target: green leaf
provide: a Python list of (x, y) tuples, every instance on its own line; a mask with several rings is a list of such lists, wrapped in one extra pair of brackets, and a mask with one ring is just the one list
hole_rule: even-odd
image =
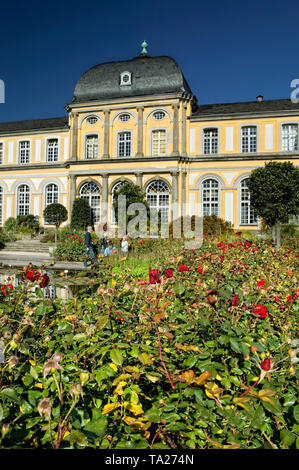
[(296, 438), (296, 435), (286, 429), (284, 429), (280, 431), (280, 436), (281, 442), (285, 447), (289, 448), (294, 442)]
[(120, 366), (122, 365), (124, 360), (123, 355), (121, 350), (117, 349), (112, 349), (110, 352), (110, 356), (112, 361), (118, 366)]
[(251, 424), (255, 429), (260, 429), (264, 423), (265, 418), (265, 414), (262, 406), (260, 405), (259, 405), (256, 410), (254, 414), (252, 419)]
[(108, 423), (108, 420), (104, 417), (101, 418), (90, 422), (84, 427), (84, 431), (87, 431), (93, 434), (98, 437), (104, 437)]
[(97, 321), (96, 325), (98, 329), (103, 329), (106, 325), (109, 319), (110, 318), (106, 315), (105, 317), (104, 315), (102, 316), (97, 317)]
[(231, 347), (235, 352), (239, 353), (241, 352), (240, 349), (239, 343), (236, 339), (232, 338), (230, 338), (230, 343)]
[(264, 407), (265, 408), (272, 413), (276, 415), (280, 415), (283, 413), (282, 408), (280, 404), (279, 400), (273, 397), (270, 397), (271, 403), (267, 401), (263, 400), (262, 402)]
[(30, 371), (30, 375), (36, 380), (38, 379), (38, 373), (36, 369), (32, 366), (31, 365)]
[(35, 290), (35, 294), (40, 298), (43, 298), (44, 296), (44, 294), (41, 288), (37, 287)]
[(0, 403), (0, 421), (2, 421), (3, 417), (3, 409)]
[(18, 404), (21, 405), (22, 403), (21, 399), (19, 398), (16, 392), (13, 388), (5, 388), (0, 392), (0, 396), (1, 395)]
[(155, 423), (159, 423), (161, 418), (160, 417), (160, 413), (159, 409), (153, 407), (146, 411), (145, 416), (148, 420)]
[(69, 437), (71, 445), (77, 444), (82, 447), (86, 447), (88, 445), (88, 441), (86, 435), (83, 433), (77, 430), (72, 429), (72, 430)]
[(299, 405), (296, 405), (294, 408), (293, 415), (294, 413), (294, 417), (297, 423), (299, 423)]

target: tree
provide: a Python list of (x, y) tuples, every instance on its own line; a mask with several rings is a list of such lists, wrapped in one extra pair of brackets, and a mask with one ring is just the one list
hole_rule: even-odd
[(143, 204), (146, 214), (145, 227), (143, 227), (146, 231), (149, 221), (150, 209), (148, 204), (146, 198), (145, 194), (139, 186), (134, 184), (130, 182), (125, 182), (114, 194), (114, 200), (113, 205), (115, 213), (116, 222), (120, 225), (119, 216), (119, 201), (118, 196), (126, 196), (125, 210), (126, 216), (126, 228), (128, 225), (136, 216), (136, 212), (135, 214), (129, 214), (128, 209), (131, 204), (137, 204), (135, 203)]
[(66, 221), (68, 216), (68, 212), (66, 208), (61, 204), (57, 203), (52, 203), (47, 206), (44, 210), (43, 215), (45, 220), (47, 224), (55, 225), (56, 229), (55, 234), (55, 245), (57, 242), (57, 237), (58, 229), (62, 222)]
[(291, 162), (268, 162), (264, 167), (255, 169), (250, 176), (247, 184), (250, 195), (250, 204), (256, 215), (262, 218), (268, 227), (272, 228), (277, 247), (280, 248), (280, 224), (288, 222), (289, 216), (297, 214), (299, 209), (299, 169), (294, 166)]
[(72, 209), (71, 218), (71, 228), (75, 230), (86, 230), (87, 226), (92, 225), (92, 211), (88, 201), (86, 198), (78, 198), (74, 200)]

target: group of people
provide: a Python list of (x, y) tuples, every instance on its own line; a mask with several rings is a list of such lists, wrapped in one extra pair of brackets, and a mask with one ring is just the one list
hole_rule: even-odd
[[(92, 264), (97, 265), (97, 254), (96, 249), (93, 243), (91, 234), (93, 230), (92, 226), (88, 226), (87, 231), (85, 235), (85, 249), (84, 266), (87, 267), (88, 265), (88, 258), (91, 258)], [(109, 233), (107, 229), (107, 224), (104, 224), (101, 228), (100, 250), (100, 254), (106, 256), (110, 256), (116, 253), (116, 249), (113, 245), (112, 241), (109, 238)], [(123, 255), (127, 256), (129, 249), (129, 245), (127, 235), (123, 235), (120, 245), (120, 249)]]

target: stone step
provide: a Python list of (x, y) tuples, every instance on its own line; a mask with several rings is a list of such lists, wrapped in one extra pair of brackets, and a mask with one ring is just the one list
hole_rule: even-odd
[(11, 251), (34, 252), (40, 252), (42, 253), (49, 252), (49, 248), (53, 248), (53, 245), (43, 244), (36, 242), (30, 243), (32, 242), (13, 242), (11, 243), (6, 243), (1, 252)]

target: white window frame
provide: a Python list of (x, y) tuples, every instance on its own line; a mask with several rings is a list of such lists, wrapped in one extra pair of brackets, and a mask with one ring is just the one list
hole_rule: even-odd
[[(243, 183), (250, 177), (246, 176), (240, 180), (239, 185), (239, 210), (240, 215), (239, 226), (241, 226), (258, 225), (258, 221), (254, 216), (253, 211), (250, 206), (250, 196), (248, 191), (248, 197), (247, 199), (243, 199), (242, 194), (242, 189), (246, 190), (247, 186), (247, 184), (246, 183), (246, 187), (242, 187), (242, 183)], [(245, 222), (244, 223), (243, 214), (243, 207), (244, 207), (247, 206), (247, 218)]]
[(4, 163), (4, 157), (5, 143), (4, 141), (0, 141), (0, 165), (3, 165)]
[[(168, 129), (159, 127), (157, 128), (151, 129), (151, 137), (150, 142), (151, 148), (150, 155), (159, 157), (160, 156), (167, 156), (168, 154), (168, 135), (167, 130)], [(162, 130), (165, 134), (165, 154), (161, 154), (161, 152), (157, 152), (159, 153), (155, 155), (153, 151), (154, 143), (154, 133), (159, 132), (161, 132)], [(159, 143), (158, 144), (159, 150), (161, 147), (161, 139), (159, 139), (158, 141)]]
[[(289, 122), (281, 122), (280, 125), (280, 151), (285, 152), (297, 152), (299, 148), (299, 123), (297, 122), (291, 122), (287, 121)], [(297, 128), (297, 136), (296, 149), (289, 149), (291, 148), (285, 149), (284, 146), (284, 140), (283, 131), (285, 126), (296, 126)], [(288, 136), (288, 148), (290, 145), (290, 136)]]
[[(101, 214), (101, 188), (99, 184), (95, 181), (84, 181), (80, 187), (79, 192), (79, 197), (87, 199), (92, 211), (93, 215), (93, 222), (97, 224), (100, 220)], [(89, 184), (92, 184), (98, 187), (98, 192), (91, 192), (83, 194), (82, 193), (83, 188)], [(94, 205), (92, 202), (92, 198), (95, 194), (98, 198), (98, 204)]]
[(114, 202), (114, 194), (120, 187), (129, 182), (129, 180), (128, 180), (124, 179), (126, 180), (116, 181), (113, 185), (111, 191), (111, 224), (116, 225), (117, 222), (116, 221), (115, 212), (113, 204)]
[[(93, 133), (85, 134), (84, 143), (84, 159), (87, 160), (92, 160), (99, 159), (100, 145), (100, 140), (99, 133), (95, 133), (97, 132)], [(88, 139), (94, 137), (98, 138), (97, 139), (97, 153), (95, 157), (89, 158), (87, 156), (87, 149)], [(93, 155), (94, 153), (94, 149), (93, 150)], [(92, 146), (94, 147), (94, 145)]]
[[(202, 144), (201, 147), (201, 151), (202, 155), (212, 155), (219, 154), (220, 140), (220, 130), (219, 126), (211, 126), (209, 127), (204, 127), (202, 128), (201, 139)], [(212, 152), (212, 142), (215, 137), (209, 136), (208, 140), (209, 142), (209, 151), (205, 153), (205, 132), (210, 132), (214, 131), (215, 129), (217, 132), (217, 137), (216, 152)]]
[[(132, 149), (133, 139), (132, 137), (133, 135), (131, 130), (122, 130), (118, 132), (117, 133), (117, 150), (116, 154), (118, 158), (127, 158), (132, 156)], [(123, 143), (124, 143), (125, 155), (120, 155), (120, 144)], [(127, 140), (126, 138), (123, 142), (121, 140), (120, 142), (120, 137), (125, 134), (126, 134), (130, 136), (131, 137)], [(126, 146), (127, 142), (129, 143), (130, 147), (130, 151), (127, 155), (126, 149)]]
[[(240, 153), (257, 153), (259, 150), (259, 127), (258, 125), (254, 123), (249, 123), (251, 124), (245, 124), (240, 126), (239, 130), (240, 138)], [(253, 151), (250, 150), (250, 144), (251, 138), (250, 134), (247, 136), (243, 136), (243, 130), (248, 128), (255, 128), (256, 131), (255, 136), (255, 141), (256, 145), (255, 146), (255, 150)], [(247, 151), (243, 150), (243, 138), (247, 138), (246, 137), (248, 138), (248, 144)]]
[[(60, 141), (59, 137), (55, 136), (50, 136), (52, 137), (47, 137), (45, 141), (45, 154), (46, 158), (45, 159), (47, 163), (54, 163), (59, 161), (60, 147)], [(55, 160), (49, 160), (49, 141), (53, 141), (51, 140), (56, 140), (57, 142), (57, 159)]]
[[(59, 188), (58, 184), (53, 182), (50, 182), (46, 184), (44, 190), (44, 208), (53, 203), (59, 203)], [(54, 191), (52, 189), (50, 193), (51, 195), (51, 201), (48, 202), (48, 188), (51, 186), (56, 186), (57, 190), (58, 191)], [(57, 195), (56, 197), (54, 196)]]
[[(127, 86), (132, 84), (132, 73), (128, 71), (125, 71), (120, 74), (120, 86)], [(127, 76), (129, 77), (129, 79), (128, 81), (124, 81), (124, 77)]]
[[(203, 180), (201, 184), (201, 194), (202, 210), (202, 214), (203, 216), (208, 215), (215, 215), (220, 218), (220, 192), (221, 190), (220, 185), (218, 180), (212, 177), (208, 177)], [(212, 199), (212, 193), (213, 189), (217, 189), (217, 200)], [(204, 200), (204, 191), (207, 191), (208, 189), (209, 198), (208, 200)], [(216, 205), (217, 209), (217, 213), (213, 209), (213, 205)], [(212, 181), (218, 184), (217, 185), (213, 187), (211, 183)], [(206, 183), (209, 182), (209, 187), (205, 187), (205, 183)], [(208, 211), (205, 210), (205, 206), (207, 206), (208, 204)]]
[[(22, 139), (18, 141), (18, 164), (23, 165), (30, 164), (31, 154), (31, 139)], [(25, 149), (27, 154), (26, 156), (27, 156), (26, 160), (27, 161), (21, 162), (21, 144), (25, 143), (26, 142), (29, 144), (27, 149)]]
[[(22, 183), (18, 185), (17, 190), (17, 208), (16, 212), (17, 216), (22, 215), (26, 215), (30, 214), (30, 202), (31, 190), (30, 186), (26, 183)], [(24, 186), (26, 186), (29, 190), (29, 191), (25, 193), (28, 194), (28, 202), (22, 203), (22, 205), (24, 208), (28, 208), (28, 212), (26, 209), (24, 212), (25, 213), (20, 213), (20, 189)]]
[[(162, 179), (154, 178), (154, 179), (148, 182), (146, 186), (146, 199), (148, 204), (151, 209), (155, 209), (161, 212), (162, 213), (166, 214), (166, 216), (163, 221), (163, 223), (168, 224), (170, 219), (170, 196), (171, 192), (169, 183), (165, 181)], [(161, 183), (166, 186), (167, 186), (168, 190), (166, 191), (157, 191), (152, 193), (156, 196), (156, 203), (152, 205), (150, 200), (149, 200), (151, 193), (148, 192), (151, 185), (155, 184), (156, 183)], [(167, 200), (167, 204), (161, 204), (160, 200), (164, 200), (162, 199)], [(167, 215), (165, 209), (165, 208), (167, 208)], [(164, 197), (167, 196), (167, 198)]]

